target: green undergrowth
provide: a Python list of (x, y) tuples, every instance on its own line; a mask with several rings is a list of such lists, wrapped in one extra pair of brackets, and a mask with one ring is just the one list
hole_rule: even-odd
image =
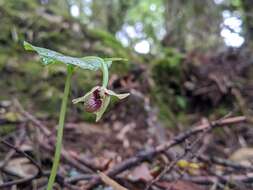
[[(155, 62), (152, 68), (152, 76), (155, 82), (154, 88), (152, 90), (152, 96), (155, 102), (159, 109), (159, 115), (160, 119), (164, 122), (166, 127), (172, 127), (176, 125), (177, 119), (180, 113), (186, 112), (187, 108), (187, 100), (182, 93), (181, 87), (182, 71), (182, 66), (181, 64), (183, 59), (183, 55), (175, 50), (171, 48), (164, 49), (164, 57), (160, 59)], [(181, 120), (186, 119), (181, 116)]]
[[(66, 72), (65, 68), (60, 65), (56, 67), (47, 67), (42, 69), (38, 56), (30, 54), (24, 51), (22, 43), (26, 40), (36, 45), (55, 50), (71, 56), (82, 57), (89, 55), (97, 55), (101, 57), (122, 57), (132, 61), (132, 56), (130, 50), (124, 47), (118, 42), (114, 36), (105, 31), (94, 29), (90, 29), (75, 20), (65, 16), (64, 13), (54, 13), (53, 9), (53, 5), (43, 7), (53, 14), (55, 14), (63, 19), (61, 23), (51, 23), (45, 18), (38, 15), (37, 8), (42, 6), (33, 0), (15, 1), (14, 0), (6, 1), (0, 0), (0, 23), (1, 27), (0, 38), (0, 88), (5, 90), (0, 92), (0, 100), (9, 100), (16, 97), (22, 103), (25, 108), (33, 109), (34, 113), (49, 117), (56, 118), (60, 107), (60, 101), (63, 95), (64, 82), (62, 79)], [(71, 99), (84, 95), (87, 92), (94, 86), (99, 84), (99, 79), (103, 73), (96, 74), (89, 72), (83, 72), (76, 68), (72, 83)], [(70, 116), (76, 114), (81, 120), (90, 121), (94, 119), (92, 115), (85, 113), (84, 115), (82, 104), (75, 107), (70, 105)], [(122, 61), (113, 63), (112, 73), (124, 75), (128, 73), (132, 65)], [(66, 28), (62, 28), (62, 22), (69, 24), (69, 26), (78, 25), (80, 29), (79, 31), (72, 30), (72, 27)], [(90, 48), (86, 49), (84, 44), (88, 44)], [(4, 2), (4, 10), (2, 6)], [(28, 10), (25, 12), (20, 10)]]
[[(80, 31), (75, 31), (70, 27), (66, 29), (62, 27), (62, 24), (53, 24), (36, 13), (37, 2), (32, 0), (14, 1), (13, 0), (7, 1), (0, 0), (0, 23), (1, 27), (0, 38), (0, 89), (6, 89), (0, 92), (0, 101), (17, 97), (24, 106), (34, 109), (34, 113), (49, 117), (56, 118), (60, 107), (60, 101), (63, 95), (62, 91), (64, 87), (63, 75), (66, 75), (66, 70), (60, 65), (53, 68), (42, 69), (37, 56), (30, 54), (24, 52), (22, 45), (23, 40), (27, 40), (35, 45), (55, 50), (68, 55), (80, 57), (88, 55), (97, 55), (101, 57), (122, 57), (128, 59), (129, 63), (122, 61), (113, 63), (111, 73), (123, 75), (128, 74), (133, 65), (131, 64), (150, 62), (152, 67), (151, 74), (155, 83), (150, 93), (153, 101), (159, 109), (159, 117), (167, 127), (174, 127), (178, 121), (185, 123), (189, 122), (187, 115), (191, 106), (187, 98), (182, 89), (183, 85), (182, 81), (184, 75), (182, 62), (184, 58), (183, 54), (171, 48), (165, 48), (160, 52), (163, 56), (154, 61), (152, 59), (144, 60), (141, 56), (137, 56), (128, 48), (123, 47), (121, 43), (111, 34), (102, 30), (89, 28), (73, 19), (68, 18), (61, 14), (63, 21), (72, 26), (75, 24), (79, 25)], [(83, 95), (87, 92), (95, 85), (99, 84), (98, 80), (102, 73), (94, 74), (87, 72), (82, 72), (77, 69), (73, 77), (71, 95), (72, 99)], [(69, 112), (80, 120), (93, 121), (95, 117), (91, 114), (83, 113), (83, 107), (81, 104), (74, 107), (69, 105), (70, 109)], [(221, 116), (227, 113), (228, 108), (225, 104), (210, 111), (207, 116), (211, 115), (212, 111)], [(51, 7), (43, 7), (45, 8), (51, 10)], [(6, 3), (3, 10), (3, 2)], [(24, 9), (28, 10), (23, 13)]]
[(8, 134), (16, 130), (16, 125), (12, 124), (2, 124), (0, 130), (0, 137)]
[(188, 72), (183, 63), (184, 59), (184, 55), (177, 51), (171, 48), (164, 49), (164, 57), (157, 60), (152, 66), (152, 76), (154, 80), (155, 84), (151, 92), (153, 100), (159, 109), (159, 117), (166, 127), (174, 128), (179, 122), (187, 127), (190, 123), (198, 122), (200, 116), (205, 117), (212, 120), (223, 117), (229, 113), (233, 109), (234, 105), (231, 105), (231, 101), (232, 101), (230, 96), (226, 97), (220, 104), (216, 106), (210, 105), (207, 102), (204, 106), (205, 102), (201, 105), (193, 105), (192, 97), (188, 97), (186, 94), (186, 91), (184, 87), (184, 83), (186, 76)]

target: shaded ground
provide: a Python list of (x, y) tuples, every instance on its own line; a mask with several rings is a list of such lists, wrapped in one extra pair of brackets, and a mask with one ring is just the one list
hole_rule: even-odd
[[(129, 63), (121, 62), (113, 64), (111, 72), (109, 87), (118, 92), (130, 92), (132, 96), (121, 102), (113, 100), (101, 122), (94, 124), (94, 116), (84, 113), (82, 105), (74, 106), (69, 104), (68, 115), (64, 138), (64, 149), (62, 157), (62, 162), (57, 182), (62, 188), (71, 189), (75, 187), (79, 190), (85, 184), (91, 184), (95, 179), (96, 171), (101, 170), (129, 189), (142, 190), (149, 186), (154, 189), (233, 189), (252, 189), (252, 163), (253, 153), (252, 146), (253, 142), (252, 119), (253, 80), (252, 59), (251, 53), (243, 49), (239, 50), (229, 49), (220, 53), (212, 52), (206, 53), (194, 51), (187, 54), (165, 47), (161, 57), (141, 57), (125, 48), (111, 35), (105, 32), (97, 30), (91, 30), (73, 20), (62, 17), (56, 17), (45, 10), (32, 9), (29, 4), (25, 4), (28, 13), (22, 13), (15, 7), (0, 7), (0, 11), (2, 31), (0, 38), (0, 47), (2, 51), (0, 55), (0, 131), (1, 139), (11, 143), (24, 152), (16, 153), (13, 147), (1, 144), (0, 149), (0, 185), (15, 182), (4, 189), (16, 188), (15, 180), (35, 176), (36, 180), (24, 180), (17, 188), (22, 189), (43, 189), (46, 184), (46, 177), (51, 166), (55, 140), (55, 132), (66, 70), (62, 67), (44, 68), (40, 66), (38, 58), (25, 53), (20, 42), (26, 39), (39, 45), (77, 56), (95, 54), (104, 57), (123, 57), (129, 59)], [(165, 143), (176, 141), (187, 130), (200, 125), (209, 126), (209, 122), (222, 118), (228, 119), (240, 115), (248, 116), (247, 122), (241, 122), (234, 124), (228, 124), (211, 132), (202, 131), (197, 135), (191, 135), (167, 151), (162, 151), (154, 155), (144, 154), (156, 146)], [(71, 99), (79, 97), (96, 85), (100, 84), (101, 73), (94, 74), (77, 70), (73, 78), (72, 85)], [(115, 166), (133, 159), (135, 164), (128, 165), (121, 171), (115, 172)], [(13, 36), (14, 27), (8, 27), (3, 23), (10, 23), (18, 28), (20, 38), (16, 42)], [(37, 168), (25, 155), (24, 151), (40, 164), (41, 168)], [(40, 169), (44, 171), (42, 177), (35, 173)], [(211, 126), (216, 126), (214, 121)]]
[[(84, 175), (88, 175), (88, 179), (92, 178), (91, 170), (109, 171), (126, 160), (143, 151), (165, 142), (170, 142), (176, 135), (185, 132), (193, 124), (195, 126), (208, 124), (207, 117), (203, 117), (203, 113), (209, 115), (210, 120), (224, 116), (229, 117), (242, 114), (250, 116), (251, 84), (250, 74), (252, 65), (250, 59), (243, 55), (230, 53), (213, 56), (206, 56), (200, 57), (190, 55), (184, 58), (182, 70), (183, 74), (180, 80), (181, 86), (179, 91), (177, 84), (156, 81), (156, 88), (164, 89), (165, 95), (168, 89), (174, 90), (188, 101), (183, 120), (179, 120), (179, 116), (175, 111), (182, 110), (176, 102), (168, 104), (176, 117), (170, 124), (173, 128), (164, 128), (163, 120), (159, 120), (160, 111), (154, 101), (157, 94), (153, 97), (147, 93), (153, 88), (154, 83), (147, 78), (149, 69), (142, 66), (138, 70), (134, 70), (121, 78), (114, 76), (110, 84), (117, 91), (131, 91), (131, 96), (126, 100), (119, 103), (114, 101), (102, 122), (95, 124), (83, 122), (83, 112), (82, 107), (75, 108), (71, 107), (65, 128), (63, 161), (60, 171), (61, 176), (71, 181), (72, 185), (82, 186), (91, 180), (76, 180), (75, 178)], [(228, 125), (223, 128), (215, 130), (211, 133), (201, 132), (199, 136), (194, 136), (169, 150), (166, 155), (162, 153), (155, 157), (145, 157), (146, 162), (129, 170), (118, 175), (121, 184), (130, 189), (143, 189), (152, 182), (152, 186), (162, 189), (185, 189), (185, 185), (190, 189), (208, 189), (216, 184), (218, 188), (223, 189), (228, 186), (233, 189), (241, 189), (252, 188), (248, 175), (251, 171), (252, 152), (252, 131), (249, 117), (248, 124), (242, 124)], [(34, 112), (34, 107), (26, 108), (30, 114), (25, 114), (15, 100), (1, 101), (1, 135), (7, 140), (35, 158), (41, 165), (43, 170), (50, 169), (54, 141), (57, 112), (55, 115), (42, 114)], [(20, 172), (16, 176), (25, 178), (36, 172), (36, 168), (23, 157), (13, 152), (4, 168), (10, 172)], [(1, 145), (2, 153), (2, 160), (13, 151)], [(3, 172), (2, 180), (6, 181), (16, 179)], [(35, 180), (37, 185), (43, 187), (46, 179), (42, 178), (39, 180)], [(30, 185), (22, 184), (20, 189), (30, 189)], [(173, 94), (169, 97), (163, 96), (166, 103), (166, 98), (174, 98)], [(217, 163), (216, 157), (223, 160)], [(233, 174), (234, 181), (229, 180)], [(225, 163), (228, 158), (232, 162)], [(214, 180), (218, 180), (217, 184), (212, 182)], [(167, 75), (168, 79), (174, 75)], [(173, 168), (169, 165), (174, 162)], [(152, 181), (158, 178), (157, 182)], [(238, 62), (241, 66), (237, 67)], [(161, 175), (167, 169), (167, 172)], [(223, 178), (219, 177), (221, 173)]]

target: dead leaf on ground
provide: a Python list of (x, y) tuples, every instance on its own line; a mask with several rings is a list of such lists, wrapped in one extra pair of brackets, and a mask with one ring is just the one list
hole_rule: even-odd
[(237, 150), (230, 156), (229, 160), (230, 159), (235, 162), (248, 166), (250, 166), (253, 160), (253, 148), (241, 148)]
[(152, 180), (153, 178), (153, 177), (150, 172), (147, 164), (144, 163), (134, 169), (129, 175), (129, 178), (133, 181), (141, 181), (148, 182)]
[(11, 171), (15, 173), (21, 177), (30, 177), (34, 175), (38, 172), (38, 169), (32, 164), (31, 163), (27, 158), (15, 158), (11, 160), (10, 160), (6, 166), (5, 168), (9, 171)]

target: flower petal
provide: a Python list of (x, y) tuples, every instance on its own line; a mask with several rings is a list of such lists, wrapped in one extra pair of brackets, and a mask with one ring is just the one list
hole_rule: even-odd
[[(130, 95), (130, 93), (128, 93), (118, 94), (112, 91), (100, 86), (97, 86), (93, 88), (87, 93), (82, 97), (77, 98), (72, 100), (73, 103), (75, 104), (80, 102), (84, 102), (84, 104), (86, 107), (86, 111), (93, 113), (96, 115), (96, 122), (101, 119), (101, 118), (108, 106), (110, 102), (111, 97), (109, 96), (115, 96), (120, 99), (123, 99)], [(96, 108), (97, 105), (98, 110), (94, 109)], [(96, 91), (97, 89), (97, 93)]]
[(101, 118), (104, 113), (110, 102), (110, 96), (106, 96), (103, 98), (102, 105), (98, 111), (96, 113), (95, 111), (96, 117), (96, 122), (101, 119)]
[(72, 100), (73, 104), (80, 103), (78, 102), (83, 102), (87, 101), (87, 100), (92, 93), (99, 88), (101, 87), (97, 86), (93, 88), (83, 96)]
[(130, 95), (130, 93), (128, 93), (118, 94), (113, 91), (106, 89), (106, 93), (107, 93), (112, 96), (115, 96), (120, 99), (123, 99)]

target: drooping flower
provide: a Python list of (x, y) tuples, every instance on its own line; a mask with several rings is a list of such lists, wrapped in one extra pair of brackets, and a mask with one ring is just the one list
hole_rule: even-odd
[(96, 114), (96, 121), (98, 121), (102, 116), (109, 104), (110, 100), (110, 96), (114, 96), (118, 98), (119, 99), (123, 99), (130, 95), (129, 93), (118, 94), (102, 86), (97, 86), (93, 88), (87, 93), (83, 96), (72, 100), (73, 103), (75, 104), (81, 102), (85, 103), (84, 104), (84, 110), (88, 112)]

